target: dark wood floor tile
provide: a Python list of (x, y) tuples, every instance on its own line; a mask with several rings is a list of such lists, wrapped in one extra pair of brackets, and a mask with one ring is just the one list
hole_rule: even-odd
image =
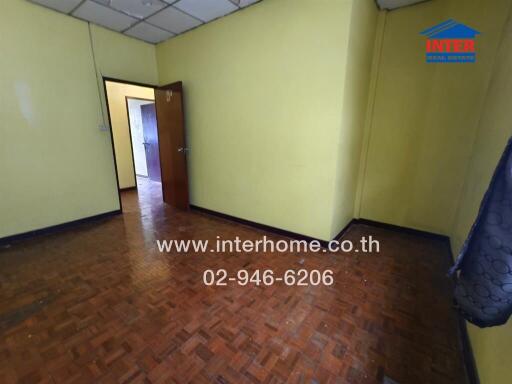
[[(436, 240), (365, 225), (354, 225), (344, 236), (356, 242), (361, 236), (371, 235), (380, 241), (381, 252), (369, 254), (231, 253), (159, 254), (155, 239), (214, 239), (217, 235), (227, 238), (260, 239), (263, 235), (276, 240), (282, 237), (201, 213), (176, 211), (162, 203), (158, 185), (142, 179), (138, 190), (123, 193), (123, 215), (17, 243), (0, 251), (0, 383), (13, 383), (216, 383), (223, 384), (256, 383), (380, 383), (385, 374), (401, 384), (444, 383), (465, 383), (457, 329), (457, 319), (450, 302), (450, 282), (445, 275), (448, 266), (446, 244)], [(270, 287), (231, 284), (227, 287), (206, 287), (202, 281), (203, 270), (221, 268), (234, 274), (239, 270), (271, 269), (282, 275), (288, 269), (332, 269), (336, 278), (333, 286), (288, 287), (278, 283)]]

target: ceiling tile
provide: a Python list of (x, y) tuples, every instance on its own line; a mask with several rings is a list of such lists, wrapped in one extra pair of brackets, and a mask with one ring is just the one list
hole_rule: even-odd
[(200, 21), (184, 13), (177, 9), (172, 7), (168, 7), (155, 15), (147, 19), (148, 22), (156, 26), (160, 27), (177, 34), (181, 33), (187, 30), (195, 27), (201, 24)]
[(236, 6), (228, 0), (179, 0), (174, 6), (193, 16), (197, 17), (204, 21), (208, 21), (230, 13), (239, 9)]
[(78, 8), (73, 14), (74, 16), (117, 31), (121, 31), (129, 27), (137, 21), (135, 18), (128, 16), (104, 6), (91, 1), (92, 0), (88, 0)]
[(31, 1), (59, 11), (61, 12), (68, 13), (72, 11), (76, 6), (80, 4), (81, 0), (29, 0)]
[(164, 8), (167, 4), (162, 1), (158, 0), (110, 0), (110, 7), (128, 14), (141, 19), (146, 17)]
[(261, 0), (240, 0), (240, 4), (239, 2), (240, 7), (246, 7), (252, 4), (259, 2)]
[(141, 22), (127, 30), (125, 34), (145, 41), (151, 43), (158, 43), (167, 39), (175, 35), (171, 34), (173, 33), (168, 32), (144, 22)]
[[(196, 27), (200, 25), (248, 6), (262, 0), (27, 0), (33, 3), (39, 4), (93, 23), (151, 43), (157, 43)], [(398, 2), (405, 1), (420, 1), (418, 0), (377, 0), (381, 1)]]

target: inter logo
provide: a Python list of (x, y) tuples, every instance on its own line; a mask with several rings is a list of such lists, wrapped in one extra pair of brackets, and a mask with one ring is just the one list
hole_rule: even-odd
[(451, 19), (446, 21), (425, 30), (420, 33), (427, 37), (426, 46), (426, 63), (473, 63), (476, 61), (475, 36), (481, 33), (455, 20)]

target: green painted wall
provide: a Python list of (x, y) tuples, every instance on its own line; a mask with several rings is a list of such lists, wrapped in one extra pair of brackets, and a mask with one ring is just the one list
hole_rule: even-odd
[[(374, 88), (371, 95), (372, 110), (362, 166), (361, 186), (356, 215), (373, 220), (450, 235), (455, 218), (457, 203), (460, 196), (475, 134), (502, 26), (505, 21), (509, 0), (484, 1), (480, 0), (465, 1), (463, 7), (458, 0), (434, 0), (386, 13), (381, 39), (382, 43), (379, 52), (379, 61)], [(418, 34), (424, 29), (452, 17), (483, 32), (477, 39), (478, 59), (475, 65), (438, 65), (425, 63), (425, 38)]]
[[(98, 129), (98, 125), (103, 122), (92, 56), (87, 23), (57, 13), (21, 0), (3, 1), (0, 17), (0, 44), (3, 58), (0, 62), (0, 100), (2, 100), (0, 134), (0, 172), (2, 179), (0, 186), (0, 238), (7, 236), (62, 223), (118, 209), (117, 187), (109, 133)], [(97, 45), (96, 56), (100, 68), (107, 76), (126, 77), (132, 80), (157, 82), (154, 47), (94, 26), (92, 32)]]
[[(511, 106), (512, 94), (512, 78), (511, 74), (512, 62), (512, 23), (510, 19), (503, 34), (489, 87), (486, 93), (486, 98), (472, 150), (471, 158), (467, 168), (467, 173), (454, 227), (451, 236), (454, 255), (458, 252), (476, 216), (481, 201), (490, 181), (491, 177), (508, 139), (512, 134), (512, 110)], [(505, 384), (510, 383), (512, 360), (512, 322), (510, 321), (502, 326), (485, 329), (470, 326), (469, 331), (477, 366), (482, 384)]]
[(323, 239), (329, 239), (331, 235), (340, 132), (348, 51), (350, 18), (352, 1), (267, 0), (158, 45), (157, 58), (160, 84), (180, 80), (184, 81), (188, 139), (190, 148), (189, 165), (192, 204), (264, 224)]

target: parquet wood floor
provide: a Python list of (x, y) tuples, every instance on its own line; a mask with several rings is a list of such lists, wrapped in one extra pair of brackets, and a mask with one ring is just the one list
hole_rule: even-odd
[[(354, 225), (345, 236), (355, 240), (370, 233), (381, 242), (380, 254), (159, 254), (155, 239), (214, 239), (218, 235), (227, 238), (259, 239), (264, 235), (279, 239), (271, 234), (196, 212), (177, 212), (161, 203), (157, 186), (145, 181), (138, 192), (123, 193), (124, 214), (57, 233), (22, 241), (0, 251), (0, 383), (372, 383), (380, 383), (384, 374), (403, 384), (442, 384), (465, 383), (455, 314), (449, 301), (450, 283), (445, 276), (448, 251), (444, 243), (421, 237), (363, 225)], [(226, 287), (205, 287), (201, 274), (207, 269), (224, 268), (233, 273), (240, 269), (273, 269), (277, 274), (289, 269), (333, 269), (336, 283), (332, 286), (289, 287), (278, 283), (270, 287), (230, 284)]]

